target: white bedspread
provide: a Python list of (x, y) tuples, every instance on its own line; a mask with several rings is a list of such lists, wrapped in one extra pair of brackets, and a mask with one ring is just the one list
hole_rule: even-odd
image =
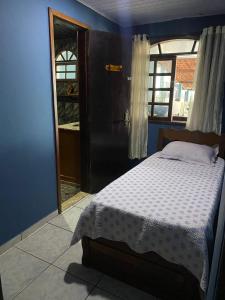
[(214, 165), (204, 165), (192, 164), (179, 161), (159, 158), (159, 153), (156, 153), (99, 192), (89, 206), (82, 213), (75, 231), (72, 243), (77, 243), (84, 235), (93, 239), (100, 237), (115, 241), (122, 241), (128, 244), (130, 248), (139, 253), (153, 251), (169, 261), (183, 266), (190, 270), (200, 282), (201, 289), (206, 292), (209, 270), (209, 259), (213, 238), (213, 223), (219, 203), (225, 161), (219, 158)]

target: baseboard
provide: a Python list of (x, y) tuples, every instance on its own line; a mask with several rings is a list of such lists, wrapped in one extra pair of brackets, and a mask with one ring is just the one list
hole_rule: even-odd
[(22, 237), (21, 234), (19, 234), (2, 245), (0, 247), (0, 255), (6, 251), (10, 248), (12, 247), (20, 241), (21, 241)]
[(40, 228), (46, 223), (50, 220), (58, 215), (58, 210), (55, 210), (55, 211), (51, 213), (34, 224), (32, 225), (20, 234), (6, 242), (6, 243), (0, 246), (0, 255), (12, 247), (20, 241), (32, 234)]

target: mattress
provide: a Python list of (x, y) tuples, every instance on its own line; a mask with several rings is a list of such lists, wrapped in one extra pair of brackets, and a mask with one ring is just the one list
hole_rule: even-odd
[(180, 161), (160, 158), (158, 152), (145, 160), (140, 164), (110, 184), (97, 194), (81, 215), (74, 233), (72, 244), (77, 243), (84, 235), (93, 239), (101, 237), (113, 241), (123, 241), (133, 250), (139, 253), (144, 253), (152, 251), (158, 254), (170, 262), (184, 266), (199, 280), (201, 289), (206, 292), (208, 282), (210, 259), (214, 238), (213, 226), (219, 204), (224, 170), (224, 160), (219, 157), (215, 164), (209, 165), (193, 164)]

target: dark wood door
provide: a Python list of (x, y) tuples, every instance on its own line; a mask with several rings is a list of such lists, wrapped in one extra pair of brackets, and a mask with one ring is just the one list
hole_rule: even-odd
[[(128, 167), (128, 125), (125, 121), (125, 115), (129, 105), (129, 85), (128, 76), (130, 76), (130, 60), (131, 46), (129, 41), (123, 37), (111, 33), (95, 31), (88, 31), (79, 33), (79, 47), (80, 75), (80, 116), (81, 138), (81, 186), (83, 190), (91, 193), (97, 192), (119, 176), (127, 171)], [(122, 66), (121, 71), (112, 71), (106, 70), (106, 65)]]

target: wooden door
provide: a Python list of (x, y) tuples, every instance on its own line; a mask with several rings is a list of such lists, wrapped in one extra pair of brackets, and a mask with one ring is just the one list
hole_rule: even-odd
[(130, 74), (130, 62), (131, 44), (124, 38), (118, 35), (106, 32), (92, 31), (79, 34), (79, 46), (80, 76), (80, 105), (81, 147), (81, 174), (82, 178), (81, 183), (81, 187), (84, 191), (91, 192), (97, 192), (113, 180), (128, 170), (128, 125), (125, 121), (125, 114), (129, 107), (129, 84), (128, 77)]

